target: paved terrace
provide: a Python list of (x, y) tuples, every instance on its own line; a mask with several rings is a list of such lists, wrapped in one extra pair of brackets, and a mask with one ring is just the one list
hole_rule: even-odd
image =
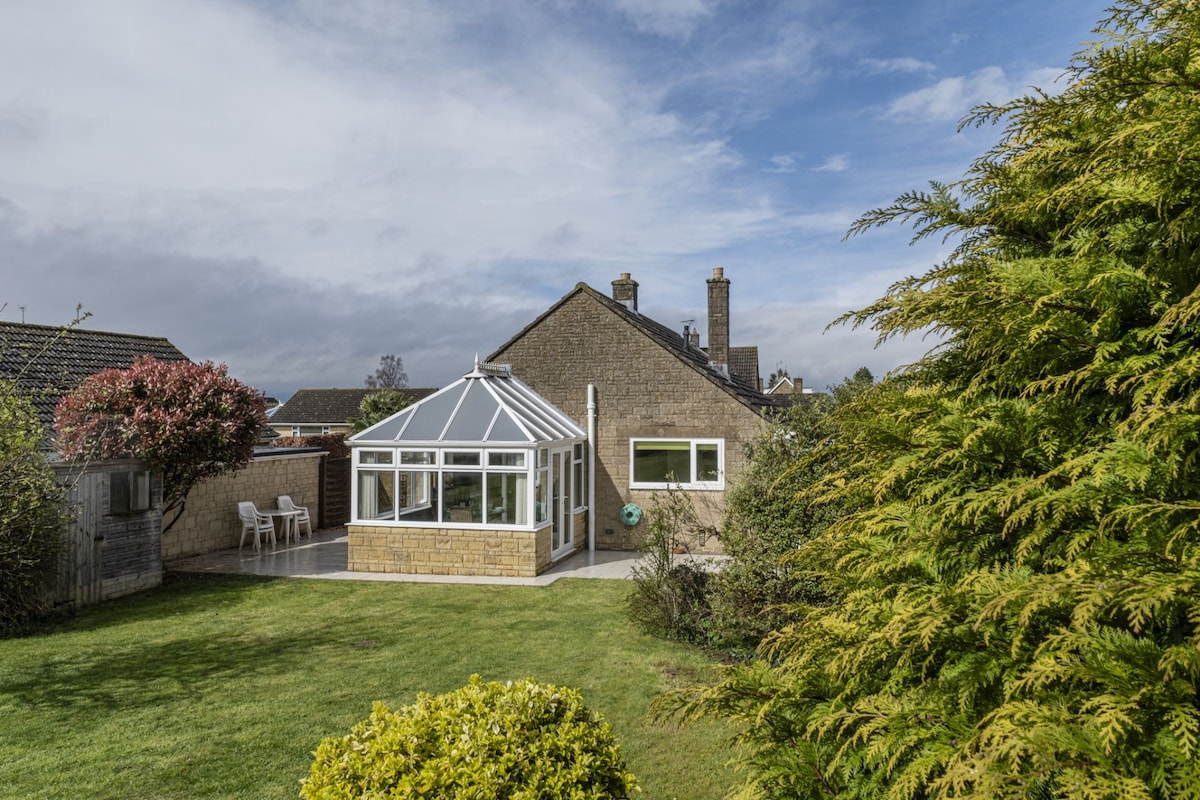
[[(164, 566), (170, 571), (200, 572), (339, 580), (543, 586), (565, 577), (578, 578), (629, 579), (634, 565), (638, 562), (639, 554), (628, 551), (612, 551), (580, 552), (535, 578), (446, 575), (426, 575), (356, 572), (347, 571), (347, 533), (343, 527), (319, 531), (292, 544), (265, 545), (257, 552), (250, 546), (171, 561)], [(714, 565), (726, 557), (716, 556), (681, 556), (701, 564)]]

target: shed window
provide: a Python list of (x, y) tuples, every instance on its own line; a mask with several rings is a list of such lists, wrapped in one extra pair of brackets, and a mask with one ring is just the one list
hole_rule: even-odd
[(631, 488), (675, 488), (720, 489), (724, 488), (723, 440), (717, 439), (673, 440), (663, 439), (631, 440)]
[(150, 488), (150, 472), (146, 470), (130, 470), (110, 473), (109, 483), (110, 493), (110, 513), (115, 515), (141, 513), (149, 511), (151, 507)]

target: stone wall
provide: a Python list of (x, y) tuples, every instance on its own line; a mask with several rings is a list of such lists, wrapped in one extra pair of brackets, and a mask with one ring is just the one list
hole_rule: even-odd
[[(553, 312), (540, 319), (494, 357), (499, 363), (510, 363), (515, 376), (587, 428), (587, 384), (595, 384), (597, 397), (596, 488), (596, 540), (598, 549), (632, 549), (636, 542), (635, 531), (623, 525), (618, 515), (624, 503), (635, 502), (647, 511), (653, 492), (629, 489), (630, 439), (637, 437), (724, 439), (725, 485), (729, 486), (746, 462), (745, 448), (765, 426), (761, 416), (588, 294), (578, 291)], [(707, 527), (717, 530), (724, 510), (724, 491), (690, 491)], [(720, 540), (710, 534), (694, 544), (699, 552), (721, 552)]]
[[(547, 527), (534, 531), (406, 527), (351, 524), (347, 526), (348, 538), (348, 570), (355, 571), (413, 574), (491, 576), (502, 577), (534, 577), (551, 567), (551, 529)], [(587, 512), (582, 510), (574, 515), (574, 553), (587, 547)]]
[(319, 518), (319, 474), (321, 459), (326, 455), (319, 451), (291, 454), (275, 454), (257, 457), (237, 473), (211, 478), (195, 486), (189, 495), (185, 513), (162, 539), (162, 559), (167, 560), (237, 547), (241, 536), (241, 523), (237, 513), (237, 502), (252, 501), (261, 510), (276, 508), (276, 496), (287, 494), (298, 505), (307, 507), (314, 522)]
[(347, 528), (348, 533), (349, 571), (358, 571), (409, 574), (533, 577), (538, 573), (539, 553), (543, 539), (548, 561), (550, 531), (548, 527), (540, 531), (528, 531), (368, 526), (350, 524)]

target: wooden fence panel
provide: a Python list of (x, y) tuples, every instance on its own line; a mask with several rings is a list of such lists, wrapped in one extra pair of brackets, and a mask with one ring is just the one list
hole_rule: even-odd
[(336, 458), (328, 456), (323, 459), (320, 479), (319, 528), (323, 529), (344, 525), (350, 521), (351, 483), (351, 461), (350, 457)]

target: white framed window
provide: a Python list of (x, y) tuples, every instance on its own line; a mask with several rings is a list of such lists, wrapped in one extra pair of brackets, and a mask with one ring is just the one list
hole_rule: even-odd
[(559, 457), (551, 459), (551, 448), (466, 448), (440, 449), (363, 447), (353, 449), (354, 484), (352, 490), (356, 522), (377, 522), (438, 527), (511, 526), (526, 529), (550, 526), (558, 519), (558, 544), (572, 541), (566, 527), (571, 521), (570, 510), (587, 502), (575, 496), (582, 493), (585, 445), (562, 444), (552, 450)]
[(630, 487), (645, 489), (683, 488), (687, 489), (724, 490), (724, 439), (681, 439), (645, 438), (630, 440)]
[(573, 446), (572, 454), (573, 472), (573, 482), (572, 492), (574, 509), (578, 511), (586, 507), (588, 501), (587, 497), (586, 462), (585, 456), (586, 448), (584, 444), (578, 443)]
[(326, 425), (293, 425), (291, 429), (293, 437), (316, 435), (324, 435), (330, 433), (330, 426)]

